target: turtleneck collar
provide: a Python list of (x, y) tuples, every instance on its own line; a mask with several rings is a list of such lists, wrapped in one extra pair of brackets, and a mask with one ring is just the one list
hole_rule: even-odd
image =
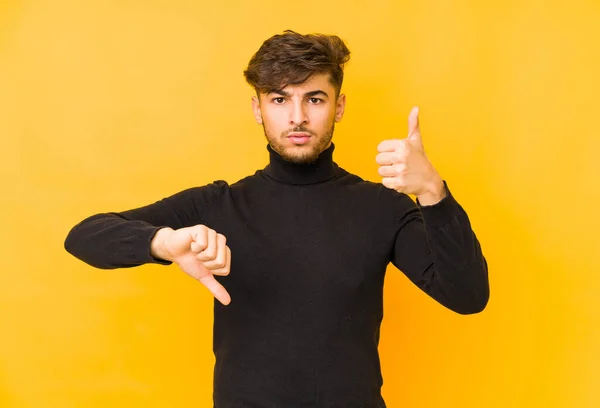
[(333, 178), (338, 168), (337, 164), (333, 160), (333, 152), (335, 148), (333, 142), (328, 149), (322, 152), (314, 162), (307, 164), (301, 164), (289, 162), (284, 159), (269, 145), (266, 145), (270, 155), (270, 163), (265, 167), (264, 172), (270, 177), (278, 181), (289, 184), (300, 185), (316, 184)]

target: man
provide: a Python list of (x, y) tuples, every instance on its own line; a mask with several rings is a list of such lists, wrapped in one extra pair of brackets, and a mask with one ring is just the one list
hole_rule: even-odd
[[(97, 268), (130, 267), (147, 263), (174, 264), (206, 286), (218, 301), (214, 305), (214, 406), (218, 408), (248, 407), (386, 407), (380, 392), (382, 384), (378, 348), (384, 275), (390, 261), (423, 291), (448, 308), (464, 315), (484, 310), (489, 296), (487, 265), (468, 218), (424, 153), (416, 108), (408, 115), (409, 130), (407, 138), (382, 141), (376, 158), (383, 183), (370, 183), (340, 168), (332, 159), (334, 124), (342, 119), (346, 98), (341, 92), (344, 64), (349, 60), (349, 50), (338, 36), (304, 35), (287, 31), (266, 41), (252, 58), (244, 75), (257, 94), (251, 99), (254, 115), (266, 135), (271, 162), (263, 169), (231, 185), (222, 180), (186, 190), (142, 208), (116, 213), (96, 214), (73, 227), (64, 244), (68, 252)], [(415, 194), (416, 204), (407, 194)]]

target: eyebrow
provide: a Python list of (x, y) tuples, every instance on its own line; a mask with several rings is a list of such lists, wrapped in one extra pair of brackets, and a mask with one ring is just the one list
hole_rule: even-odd
[[(312, 97), (316, 96), (321, 95), (325, 97), (328, 97), (328, 95), (325, 91), (321, 90), (313, 90), (315, 91), (311, 91), (304, 94), (304, 97)], [(274, 93), (279, 95), (288, 97), (292, 95), (291, 94), (283, 90), (273, 90), (268, 93)]]

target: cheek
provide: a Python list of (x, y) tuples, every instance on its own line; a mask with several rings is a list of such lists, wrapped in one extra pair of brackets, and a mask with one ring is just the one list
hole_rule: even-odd
[(285, 124), (285, 115), (282, 109), (267, 109), (263, 111), (263, 120), (271, 126), (281, 126), (281, 123)]
[(271, 113), (263, 113), (263, 124), (268, 134), (273, 135), (279, 135), (283, 131), (287, 129), (286, 122), (282, 120), (280, 116), (274, 115)]
[(335, 119), (335, 111), (329, 109), (325, 110), (323, 110), (315, 113), (312, 119), (313, 126), (317, 127), (322, 130), (327, 129), (334, 123)]

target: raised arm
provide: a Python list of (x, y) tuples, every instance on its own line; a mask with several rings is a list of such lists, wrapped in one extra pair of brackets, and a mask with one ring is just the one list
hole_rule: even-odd
[[(450, 193), (447, 186), (428, 159), (425, 153), (418, 118), (418, 108), (414, 107), (408, 118), (408, 136), (404, 139), (395, 139), (383, 141), (378, 147), (376, 162), (380, 165), (379, 172), (384, 186), (399, 193), (397, 211), (394, 216), (402, 219), (396, 238), (392, 262), (401, 270), (419, 287), (439, 302), (457, 313), (465, 314), (481, 312), (485, 307), (489, 298), (489, 288), (487, 264), (466, 213)], [(414, 194), (417, 198), (416, 206), (406, 194)]]
[(489, 287), (487, 263), (466, 213), (446, 187), (446, 197), (437, 203), (429, 206), (416, 206), (406, 195), (406, 201), (411, 203), (401, 219), (401, 224), (396, 237), (392, 262), (400, 270), (416, 285), (441, 304), (460, 314), (471, 314), (481, 312), (486, 307), (489, 297)]

